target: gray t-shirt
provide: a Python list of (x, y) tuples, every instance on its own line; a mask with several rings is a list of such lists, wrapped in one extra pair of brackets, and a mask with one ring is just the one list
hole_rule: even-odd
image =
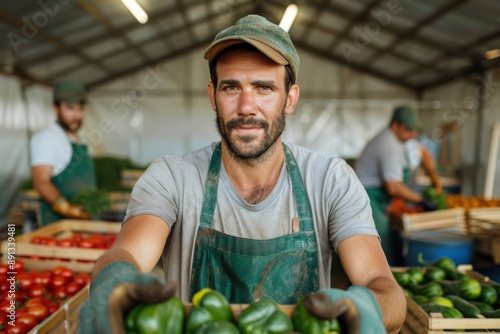
[[(188, 301), (194, 245), (202, 206), (205, 182), (212, 153), (216, 143), (181, 157), (165, 156), (153, 162), (137, 182), (132, 192), (125, 221), (137, 215), (148, 214), (157, 216), (170, 226), (171, 232), (163, 252), (163, 261), (166, 279), (177, 282), (180, 288), (179, 295), (184, 301)], [(320, 288), (330, 287), (331, 252), (344, 240), (354, 235), (365, 234), (378, 236), (372, 217), (367, 195), (352, 169), (341, 159), (322, 156), (302, 147), (287, 143), (295, 157), (304, 181), (311, 206), (318, 244)], [(268, 239), (292, 233), (292, 220), (296, 215), (295, 203), (287, 167), (284, 162), (277, 184), (265, 200), (255, 205), (246, 203), (233, 187), (223, 166), (220, 173), (217, 202), (214, 215), (214, 228), (227, 234), (246, 238), (261, 239)]]
[(384, 181), (403, 181), (403, 170), (407, 163), (405, 156), (404, 144), (400, 142), (391, 129), (387, 128), (376, 136), (367, 144), (356, 163), (355, 170), (358, 177), (365, 188), (378, 187), (382, 187)]

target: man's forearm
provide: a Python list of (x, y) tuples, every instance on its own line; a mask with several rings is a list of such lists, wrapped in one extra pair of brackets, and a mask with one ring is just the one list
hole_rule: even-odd
[(368, 284), (367, 286), (374, 294), (379, 304), (383, 317), (384, 325), (388, 332), (389, 333), (398, 333), (406, 317), (406, 299), (403, 291), (397, 283), (386, 277), (377, 277)]
[(102, 255), (96, 262), (92, 272), (92, 280), (94, 280), (102, 269), (113, 262), (118, 261), (125, 261), (130, 263), (138, 270), (140, 268), (133, 257), (129, 252), (122, 248), (111, 248)]

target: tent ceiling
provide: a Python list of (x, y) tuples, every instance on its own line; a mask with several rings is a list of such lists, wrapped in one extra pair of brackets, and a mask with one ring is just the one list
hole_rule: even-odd
[[(0, 65), (3, 72), (18, 75), (30, 81), (52, 84), (59, 79), (68, 78), (81, 80), (91, 88), (133, 72), (208, 45), (219, 30), (233, 24), (238, 18), (251, 13), (262, 15), (277, 24), (290, 0), (137, 0), (149, 14), (149, 20), (145, 25), (138, 24), (120, 0), (41, 0), (37, 1), (0, 1), (0, 30), (5, 37), (0, 44)], [(477, 72), (500, 65), (500, 60), (484, 60), (485, 51), (500, 47), (500, 2), (488, 0), (296, 0), (300, 11), (289, 33), (296, 46), (316, 55), (417, 91), (462, 77), (477, 78)]]

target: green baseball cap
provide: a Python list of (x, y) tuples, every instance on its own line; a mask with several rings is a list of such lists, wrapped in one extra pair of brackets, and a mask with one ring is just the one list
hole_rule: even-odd
[(289, 65), (292, 71), (294, 78), (294, 82), (297, 82), (299, 65), (299, 57), (288, 33), (277, 25), (270, 22), (261, 16), (255, 15), (249, 15), (236, 21), (236, 24), (223, 30), (217, 34), (210, 46), (205, 51), (204, 58), (211, 61), (222, 51), (230, 46), (241, 43), (248, 43), (252, 45), (276, 63), (283, 65)]
[(86, 98), (86, 93), (84, 85), (82, 83), (74, 81), (62, 81), (57, 83), (54, 87), (54, 102), (64, 102), (69, 104), (73, 103), (84, 102)]
[(415, 110), (408, 106), (400, 106), (395, 108), (392, 116), (391, 123), (394, 122), (405, 125), (409, 130), (416, 131), (421, 131), (423, 127), (423, 124), (416, 110)]

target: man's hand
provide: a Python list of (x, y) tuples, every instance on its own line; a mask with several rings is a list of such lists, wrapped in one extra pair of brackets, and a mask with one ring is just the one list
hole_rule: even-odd
[(84, 304), (79, 315), (79, 334), (106, 334), (110, 333), (119, 334), (125, 334), (124, 319), (125, 314), (136, 304), (154, 304), (163, 302), (168, 300), (175, 295), (177, 287), (174, 283), (166, 284), (156, 275), (148, 273), (139, 273), (129, 262), (119, 261), (110, 264), (101, 271), (92, 284), (90, 296)]
[(91, 219), (90, 215), (88, 214), (82, 206), (72, 204), (63, 197), (59, 197), (56, 201), (53, 202), (51, 207), (53, 211), (63, 216), (68, 218), (83, 219)]
[(341, 327), (342, 333), (355, 334), (367, 333), (371, 334), (386, 333), (383, 323), (383, 318), (378, 304), (372, 292), (367, 288), (360, 286), (352, 286), (346, 290), (336, 289), (329, 289), (323, 290), (305, 297), (304, 304), (309, 313), (321, 320), (328, 320), (337, 318)]

